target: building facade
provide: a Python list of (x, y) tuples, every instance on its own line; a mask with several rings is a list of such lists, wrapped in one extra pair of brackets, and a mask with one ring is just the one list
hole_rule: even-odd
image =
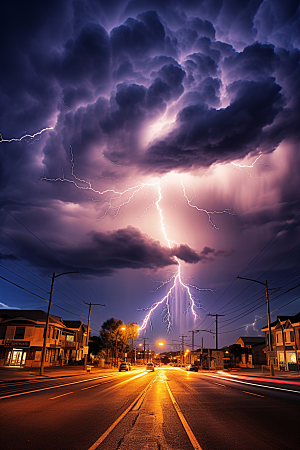
[(255, 337), (248, 336), (244, 337), (241, 337), (237, 340), (236, 345), (240, 345), (246, 351), (241, 354), (241, 361), (239, 362), (239, 366), (242, 367), (254, 368), (256, 366), (262, 365), (266, 364), (266, 356), (263, 350), (265, 347), (265, 337)]
[(272, 351), (269, 351), (269, 332), (268, 325), (261, 329), (266, 333), (266, 346), (264, 350), (267, 356), (267, 364), (269, 365), (271, 361), (281, 370), (299, 370), (300, 366), (300, 312), (294, 316), (277, 316), (277, 320), (271, 323), (271, 333)]
[[(47, 313), (41, 310), (20, 310), (0, 309), (0, 365), (13, 366), (40, 367), (41, 362), (41, 358), (46, 325)], [(83, 360), (83, 349), (86, 344), (87, 328), (81, 321), (65, 321), (60, 317), (51, 314), (46, 339), (45, 366), (54, 366), (73, 363)]]

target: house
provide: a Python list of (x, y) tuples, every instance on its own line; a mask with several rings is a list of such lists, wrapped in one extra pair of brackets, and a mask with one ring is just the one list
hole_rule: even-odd
[[(41, 363), (41, 358), (46, 325), (47, 313), (41, 310), (0, 309), (0, 365), (13, 366), (39, 367)], [(45, 366), (53, 366), (65, 363), (71, 363), (82, 359), (83, 349), (86, 340), (87, 328), (81, 321), (65, 321), (60, 317), (50, 314), (48, 330), (46, 341)]]
[(84, 356), (83, 351), (83, 347), (87, 345), (86, 341), (87, 337), (87, 327), (80, 321), (76, 321), (64, 320), (64, 325), (67, 327), (63, 331), (63, 335), (65, 335), (64, 343), (64, 354), (63, 356), (65, 361), (71, 363), (82, 360)]
[(265, 337), (266, 347), (263, 349), (267, 356), (267, 364), (269, 365), (271, 360), (275, 366), (282, 370), (299, 370), (300, 364), (300, 312), (293, 316), (277, 316), (277, 320), (270, 324), (271, 328), (271, 332), (272, 352), (269, 351), (269, 329), (267, 325), (261, 329), (265, 332)]
[(224, 370), (224, 356), (225, 354), (223, 350), (208, 349), (204, 348), (205, 349), (199, 349), (191, 353), (191, 363), (199, 366), (203, 369), (216, 370)]
[(241, 354), (241, 360), (239, 364), (240, 367), (247, 367), (252, 368), (257, 365), (262, 365), (266, 364), (266, 357), (263, 351), (265, 347), (265, 337), (255, 337), (247, 336), (245, 337), (241, 337), (236, 341), (236, 345), (240, 345), (240, 347), (247, 350)]

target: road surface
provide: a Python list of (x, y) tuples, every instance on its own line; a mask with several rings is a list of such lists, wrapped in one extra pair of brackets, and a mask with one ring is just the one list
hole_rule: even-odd
[(142, 368), (123, 373), (108, 373), (96, 376), (92, 374), (74, 377), (6, 384), (2, 386), (0, 395), (1, 421), (0, 446), (2, 450), (139, 450), (196, 450), (299, 450), (300, 434), (299, 425), (300, 383), (283, 380), (277, 381), (260, 378), (235, 377), (225, 373), (196, 373), (168, 367), (149, 372)]

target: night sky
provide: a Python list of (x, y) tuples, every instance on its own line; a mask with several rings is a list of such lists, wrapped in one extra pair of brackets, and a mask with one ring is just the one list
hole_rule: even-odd
[[(300, 251), (299, 247), (300, 205), (300, 16), (299, 1), (265, 0), (142, 0), (128, 1), (114, 0), (16, 1), (12, 0), (1, 5), (0, 134), (1, 234), (0, 303), (2, 308), (47, 309), (52, 274), (78, 270), (80, 274), (62, 276), (55, 281), (52, 313), (67, 319), (87, 321), (88, 306), (83, 302), (104, 303), (107, 307), (93, 306), (91, 326), (95, 335), (105, 320), (111, 317), (140, 324), (140, 337), (147, 337), (153, 348), (162, 339), (170, 351), (182, 334), (190, 344), (192, 330), (207, 330), (195, 335), (195, 345), (215, 346), (215, 318), (207, 314), (219, 314), (219, 347), (235, 343), (239, 336), (256, 336), (267, 322), (264, 285), (236, 279), (238, 275), (269, 284), (271, 317), (299, 313)], [(146, 326), (144, 318), (151, 313)]]

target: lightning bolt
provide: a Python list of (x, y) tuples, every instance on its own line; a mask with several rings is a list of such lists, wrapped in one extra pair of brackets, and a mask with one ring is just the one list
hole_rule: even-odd
[(231, 163), (233, 166), (238, 168), (238, 170), (240, 170), (245, 173), (251, 178), (255, 179), (262, 178), (267, 175), (271, 173), (273, 171), (270, 171), (260, 176), (256, 177), (254, 176), (246, 170), (243, 169), (248, 169), (254, 168), (255, 165), (262, 165), (266, 167), (268, 166), (268, 164), (262, 163), (258, 163), (258, 160), (261, 158), (262, 154), (259, 154), (259, 155), (254, 161), (251, 165), (244, 165), (237, 163), (233, 162)]
[(0, 135), (0, 142), (20, 142), (24, 140), (28, 143), (30, 143), (36, 140), (36, 138), (41, 136), (42, 134), (43, 133), (50, 130), (53, 130), (53, 127), (47, 127), (37, 132), (32, 135), (28, 134), (24, 135), (20, 138), (4, 139), (3, 138), (1, 134)]
[[(121, 191), (113, 189), (98, 190), (93, 187), (92, 182), (79, 178), (75, 173), (75, 165), (73, 152), (70, 146), (71, 156), (71, 178), (65, 178), (64, 173), (62, 177), (54, 178), (42, 177), (41, 180), (52, 182), (67, 182), (72, 184), (78, 189), (92, 192), (103, 197), (101, 200), (90, 200), (104, 202), (107, 204), (106, 208), (100, 220), (112, 212), (112, 218), (116, 217), (120, 212), (121, 208), (127, 206), (139, 192), (146, 189), (145, 197), (149, 195), (149, 191), (153, 189), (157, 189), (157, 195), (150, 205), (145, 208), (141, 217), (152, 207), (156, 207), (159, 217), (159, 222), (162, 234), (169, 248), (172, 249), (173, 246), (178, 244), (170, 239), (167, 234), (164, 219), (163, 211), (161, 204), (163, 197), (160, 181), (149, 183), (143, 183), (137, 180), (135, 185)], [(154, 303), (149, 307), (139, 310), (148, 311), (138, 331), (146, 330), (147, 325), (151, 324), (151, 318), (154, 312), (159, 306), (163, 306), (163, 317), (162, 321), (166, 326), (168, 333), (172, 328), (172, 319), (170, 303), (171, 299), (176, 296), (176, 289), (180, 289), (186, 294), (188, 301), (188, 305), (184, 313), (191, 311), (194, 319), (199, 318), (196, 309), (202, 307), (199, 301), (193, 294), (191, 289), (195, 289), (199, 291), (208, 290), (214, 292), (210, 289), (202, 289), (196, 286), (184, 282), (182, 278), (182, 265), (178, 257), (174, 256), (178, 268), (174, 274), (166, 280), (161, 283), (157, 290), (170, 283), (171, 285), (167, 293), (159, 300)], [(234, 215), (234, 213), (226, 209), (222, 211), (208, 211), (199, 207), (192, 203), (196, 196), (195, 189), (193, 196), (189, 199), (186, 188), (181, 177), (181, 183), (183, 194), (181, 198), (185, 198), (187, 202), (188, 206), (206, 214), (213, 229), (218, 229), (211, 217), (214, 214), (227, 214)], [(109, 162), (108, 158), (104, 158)]]
[(184, 196), (187, 202), (190, 207), (195, 209), (198, 211), (203, 212), (207, 215), (209, 222), (213, 228), (217, 230), (219, 229), (212, 220), (211, 216), (214, 214), (225, 214), (234, 215), (236, 214), (228, 209), (224, 209), (223, 211), (207, 211), (206, 209), (200, 208), (192, 203), (193, 199), (197, 197), (194, 188), (192, 188), (194, 192), (194, 194), (190, 200), (186, 192), (186, 188), (181, 177), (181, 183), (183, 190), (183, 198)]
[[(151, 316), (156, 309), (165, 302), (164, 312), (163, 323), (166, 323), (167, 332), (172, 329), (172, 319), (170, 311), (170, 306), (169, 302), (171, 297), (177, 286), (181, 286), (187, 294), (189, 301), (189, 305), (186, 311), (187, 312), (190, 308), (195, 320), (198, 316), (195, 310), (197, 307), (194, 297), (190, 290), (190, 286), (182, 281), (181, 272), (181, 264), (179, 259), (175, 255), (175, 259), (178, 265), (178, 269), (175, 275), (172, 276), (168, 281), (163, 283), (164, 285), (168, 282), (173, 280), (172, 285), (165, 296), (161, 299), (153, 304), (150, 308), (144, 319), (139, 331), (146, 329), (148, 323), (149, 323)], [(159, 213), (161, 229), (168, 246), (171, 250), (173, 241), (170, 240), (167, 235), (164, 223), (163, 211), (160, 205), (161, 201), (163, 198), (160, 183), (158, 186), (158, 197), (155, 203), (157, 209)]]

